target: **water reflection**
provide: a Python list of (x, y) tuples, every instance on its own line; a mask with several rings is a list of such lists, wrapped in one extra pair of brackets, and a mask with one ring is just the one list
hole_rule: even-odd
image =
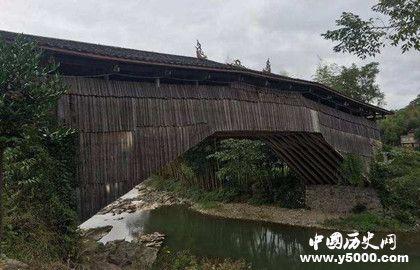
[[(419, 249), (419, 242), (415, 242), (415, 246), (404, 244), (404, 237), (398, 240), (399, 246), (394, 254), (410, 254), (410, 264), (386, 264), (348, 263), (343, 265), (331, 264), (305, 264), (300, 262), (299, 254), (345, 254), (345, 251), (334, 251), (326, 249), (324, 244), (316, 253), (308, 244), (309, 238), (314, 236), (316, 230), (296, 227), (254, 222), (248, 222), (210, 217), (192, 211), (184, 207), (178, 206), (171, 206), (150, 211), (147, 215), (143, 215), (137, 219), (130, 220), (128, 227), (143, 230), (147, 233), (157, 231), (164, 232), (167, 236), (166, 243), (169, 247), (177, 250), (188, 249), (197, 255), (221, 257), (244, 258), (253, 265), (253, 269), (352, 269), (356, 268), (361, 269), (420, 269), (420, 259), (417, 253)], [(328, 236), (332, 232), (319, 230), (317, 232)], [(411, 235), (408, 238), (419, 238)], [(362, 249), (357, 252), (364, 252)]]

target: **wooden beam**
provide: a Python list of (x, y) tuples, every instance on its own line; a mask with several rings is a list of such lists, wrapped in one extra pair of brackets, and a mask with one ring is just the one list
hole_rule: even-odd
[(284, 142), (281, 138), (281, 136), (273, 136), (272, 140), (278, 144), (283, 152), (287, 154), (290, 158), (294, 160), (297, 166), (302, 168), (303, 170), (307, 172), (307, 174), (311, 176), (312, 182), (319, 183), (323, 182), (322, 181), (321, 177), (309, 166), (303, 161), (299, 153), (292, 149), (286, 144)]
[(273, 142), (271, 138), (267, 138), (266, 141), (267, 143), (273, 150), (282, 160), (286, 162), (286, 164), (302, 177), (305, 181), (306, 183), (315, 184), (316, 184), (310, 174), (303, 169), (298, 163), (297, 161), (293, 159), (290, 155), (274, 142)]
[(325, 184), (324, 175), (322, 175), (316, 165), (314, 165), (312, 161), (303, 153), (297, 149), (295, 144), (294, 143), (287, 140), (287, 136), (276, 136), (275, 138), (280, 141), (282, 141), (282, 145), (284, 150), (290, 153), (290, 154), (298, 157), (299, 164), (306, 168), (307, 171), (311, 173), (315, 180), (317, 180), (318, 184)]
[[(308, 162), (312, 163), (319, 171), (323, 173), (326, 178), (327, 179), (329, 179), (330, 184), (334, 184), (338, 182), (337, 175), (337, 171), (333, 168), (320, 157), (319, 154), (315, 153), (311, 147), (311, 146), (305, 143), (297, 137), (294, 135), (290, 135), (286, 138), (291, 141), (294, 141), (294, 145), (301, 151), (306, 155), (303, 156), (307, 157)], [(309, 136), (311, 134), (305, 134)]]

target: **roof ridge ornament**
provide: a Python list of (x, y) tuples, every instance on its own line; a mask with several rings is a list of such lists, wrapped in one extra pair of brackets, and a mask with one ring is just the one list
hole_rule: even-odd
[(196, 50), (196, 55), (198, 59), (207, 59), (207, 57), (203, 51), (201, 45), (201, 44), (197, 38), (197, 45), (195, 46)]
[(265, 67), (262, 71), (265, 73), (271, 73), (271, 65), (269, 57), (266, 62), (266, 66)]
[(233, 66), (238, 67), (245, 68), (244, 64), (243, 66), (240, 60), (238, 59), (234, 59), (232, 63), (229, 63), (227, 64)]

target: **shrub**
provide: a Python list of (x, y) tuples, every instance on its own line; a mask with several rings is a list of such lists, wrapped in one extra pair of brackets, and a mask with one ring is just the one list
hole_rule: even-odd
[(176, 270), (182, 270), (188, 268), (186, 267), (197, 268), (197, 258), (194, 256), (188, 251), (179, 251), (173, 262), (173, 269)]
[(264, 163), (266, 158), (264, 150), (264, 144), (260, 141), (227, 139), (221, 141), (220, 149), (209, 155), (208, 154), (208, 159), (214, 159), (220, 164), (217, 173), (217, 177), (221, 179), (226, 183), (248, 192), (252, 184), (267, 176), (267, 169)]
[[(220, 142), (206, 141), (191, 149), (182, 157), (166, 167), (154, 177), (153, 185), (159, 189), (172, 191), (199, 203), (212, 206), (216, 204), (210, 202), (242, 202), (246, 201), (255, 204), (266, 204), (277, 203), (284, 207), (296, 208), (304, 206), (304, 183), (289, 170), (278, 158), (267, 145), (260, 141), (227, 139)], [(216, 170), (217, 180), (205, 178), (209, 170)]]
[(351, 212), (357, 214), (364, 212), (367, 210), (367, 206), (365, 204), (359, 203), (357, 204), (352, 208)]
[(385, 209), (391, 213), (402, 222), (409, 224), (414, 224), (416, 217), (420, 217), (420, 152), (403, 149), (394, 148), (387, 153), (388, 158), (384, 160), (382, 155), (378, 157), (376, 161), (372, 165), (370, 177), (372, 184), (378, 191), (382, 203)]
[[(0, 166), (0, 245), (1, 251), (12, 257), (40, 265), (56, 260), (62, 261), (68, 259), (69, 255), (77, 249), (75, 244), (78, 239), (77, 229), (76, 199), (74, 195), (75, 181), (75, 154), (74, 131), (60, 127), (55, 120), (54, 112), (60, 97), (65, 93), (66, 89), (57, 72), (57, 65), (45, 60), (39, 46), (20, 37), (13, 42), (5, 42), (0, 38), (0, 158), (5, 167)], [(3, 235), (2, 228), (3, 209), (7, 223)], [(3, 194), (3, 182), (5, 186)], [(2, 208), (4, 202), (6, 207)]]
[(420, 94), (415, 99), (411, 101), (409, 105), (404, 108), (397, 110), (393, 115), (389, 115), (384, 119), (379, 121), (379, 125), (382, 137), (383, 143), (395, 146), (400, 145), (400, 136), (406, 134), (411, 130), (414, 130), (415, 134), (415, 138), (420, 139)]
[(292, 171), (290, 173), (284, 176), (278, 178), (275, 183), (274, 194), (274, 201), (279, 203), (281, 207), (292, 208), (299, 208), (304, 207), (305, 203), (305, 185), (303, 181), (297, 176)]
[(362, 159), (357, 155), (353, 154), (347, 154), (344, 158), (344, 159), (340, 167), (340, 170), (343, 177), (343, 182), (341, 182), (341, 184), (357, 186), (362, 186), (364, 183), (364, 177), (363, 172), (364, 168)]
[(193, 255), (191, 251), (187, 250), (175, 251), (165, 247), (160, 251), (156, 262), (153, 266), (153, 269), (179, 270), (184, 269), (190, 269), (213, 270), (240, 270), (251, 269), (251, 266), (247, 264), (244, 260), (235, 260), (227, 258), (213, 258), (201, 257)]
[(77, 218), (75, 188), (77, 184), (75, 180), (75, 135), (73, 131), (57, 127), (40, 130), (38, 136), (33, 135), (25, 141), (6, 151), (5, 166), (6, 194), (5, 198), (6, 208), (5, 218), (7, 223), (3, 245), (3, 251), (9, 256), (32, 263), (45, 263), (57, 260), (57, 261), (66, 260), (76, 252), (79, 239), (77, 231)]
[(348, 217), (338, 219), (330, 220), (326, 220), (325, 224), (337, 228), (348, 230), (357, 230), (363, 232), (369, 231), (388, 230), (398, 230), (402, 229), (400, 221), (394, 218), (389, 216), (377, 213), (367, 212), (358, 214), (354, 214)]

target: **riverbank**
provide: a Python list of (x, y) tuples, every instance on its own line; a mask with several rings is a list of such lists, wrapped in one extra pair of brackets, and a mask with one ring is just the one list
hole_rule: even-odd
[(409, 224), (395, 217), (395, 213), (385, 212), (378, 197), (373, 189), (366, 194), (366, 190), (347, 186), (323, 187), (317, 190), (321, 195), (311, 195), (311, 206), (307, 208), (286, 208), (280, 207), (280, 203), (272, 204), (255, 204), (248, 198), (232, 197), (228, 190), (212, 191), (207, 191), (194, 188), (188, 189), (177, 183), (164, 183), (158, 178), (145, 184), (156, 191), (163, 191), (175, 198), (182, 198), (190, 203), (189, 208), (206, 215), (240, 220), (248, 220), (273, 223), (283, 225), (297, 226), (305, 228), (313, 228), (346, 231), (350, 232), (355, 230), (363, 232), (369, 231), (380, 232), (391, 232), (418, 231), (420, 227), (420, 220), (417, 219)]
[[(365, 212), (360, 214), (340, 213), (331, 213), (300, 208), (296, 209), (283, 208), (272, 205), (254, 205), (247, 203), (198, 202), (180, 196), (174, 192), (159, 189), (154, 186), (152, 180), (150, 179), (140, 184), (128, 193), (113, 203), (104, 208), (97, 214), (80, 226), (81, 229), (88, 229), (108, 226), (112, 228), (110, 232), (98, 241), (104, 243), (116, 240), (124, 240), (129, 241), (133, 240), (133, 232), (128, 231), (126, 223), (147, 211), (165, 206), (182, 205), (202, 214), (218, 217), (241, 220), (246, 220), (266, 222), (284, 225), (323, 229), (349, 231), (355, 230), (368, 231), (417, 231), (419, 228), (418, 224), (413, 227), (402, 227), (399, 223), (394, 220), (386, 220), (377, 213), (369, 212)], [(347, 225), (351, 223), (351, 228)]]
[(185, 198), (181, 198), (172, 192), (158, 190), (152, 186), (150, 179), (142, 183), (135, 188), (138, 192), (137, 197), (134, 190), (129, 197), (122, 197), (119, 201), (104, 208), (100, 213), (119, 213), (122, 211), (134, 211), (155, 209), (162, 206), (176, 205), (178, 204), (187, 206), (194, 210), (203, 214), (226, 218), (230, 218), (242, 220), (248, 220), (268, 222), (286, 225), (325, 229), (334, 229), (333, 227), (326, 225), (326, 221), (341, 218), (345, 218), (349, 214), (339, 213), (327, 213), (315, 210), (282, 208), (277, 206), (267, 205), (252, 205), (248, 203), (223, 203), (215, 202), (210, 204), (203, 204), (195, 202)]
[[(147, 215), (151, 210), (166, 206), (182, 205), (202, 214), (232, 219), (261, 221), (295, 226), (325, 228), (324, 224), (326, 220), (343, 216), (342, 214), (329, 214), (303, 209), (288, 209), (265, 205), (257, 206), (244, 203), (218, 203), (204, 204), (180, 197), (173, 192), (160, 190), (153, 186), (151, 180), (147, 180), (113, 203), (104, 208), (100, 212), (84, 223), (79, 227), (82, 229), (85, 249), (81, 265), (90, 269), (151, 269), (152, 265), (187, 264), (191, 265), (200, 264), (203, 269), (247, 269), (246, 263), (242, 261), (228, 260), (221, 260), (217, 258), (198, 258), (185, 251), (174, 250), (170, 251), (165, 249), (161, 250), (161, 246), (164, 240), (164, 235), (160, 232), (145, 234), (142, 224), (137, 224), (138, 220), (143, 220), (142, 215)], [(138, 226), (131, 226), (134, 222)]]
[[(87, 244), (87, 252), (85, 252), (83, 265), (95, 266), (88, 269), (99, 269), (95, 262), (106, 262), (100, 265), (100, 269), (135, 269), (140, 263), (147, 262), (143, 269), (150, 269), (152, 265), (161, 267), (174, 264), (202, 265), (207, 267), (201, 269), (247, 269), (247, 262), (230, 260), (230, 256), (222, 260), (219, 256), (204, 258), (188, 252), (189, 245), (184, 247), (185, 239), (179, 241), (174, 247), (174, 242), (179, 236), (195, 233), (192, 239), (199, 239), (206, 234), (201, 230), (223, 227), (222, 231), (228, 230), (232, 226), (239, 226), (233, 231), (222, 238), (229, 239), (233, 232), (239, 232), (243, 226), (255, 226), (249, 224), (262, 224), (257, 222), (255, 223), (239, 222), (243, 220), (250, 220), (263, 222), (269, 226), (276, 224), (284, 224), (293, 231), (301, 228), (339, 229), (337, 225), (327, 226), (329, 220), (339, 220), (351, 217), (352, 215), (325, 213), (304, 209), (289, 209), (266, 205), (252, 205), (244, 203), (225, 203), (193, 201), (179, 196), (175, 192), (160, 190), (149, 180), (139, 185), (127, 194), (105, 208), (80, 226)], [(153, 239), (154, 235), (159, 237), (159, 245), (145, 243), (139, 239)], [(215, 227), (204, 228), (196, 225), (203, 224), (203, 219), (214, 220), (208, 223)], [(215, 220), (220, 220), (211, 217), (220, 217), (227, 220), (230, 225), (225, 225), (225, 222), (214, 224)], [(164, 241), (163, 231), (174, 238)], [(211, 243), (209, 239), (201, 239), (200, 243)], [(282, 232), (290, 230), (283, 227)], [(305, 246), (300, 243), (299, 248)], [(250, 234), (246, 233), (245, 239)], [(234, 219), (238, 220), (235, 225)], [(167, 227), (163, 226), (167, 223)], [(260, 232), (259, 228), (256, 232)], [(219, 231), (216, 235), (220, 235)]]
[(191, 208), (201, 213), (214, 216), (226, 218), (230, 218), (242, 220), (248, 220), (268, 222), (286, 225), (288, 225), (315, 228), (329, 229), (332, 228), (323, 224), (328, 220), (329, 220), (347, 216), (345, 214), (333, 213), (325, 213), (312, 210), (300, 209), (290, 209), (267, 205), (259, 205), (257, 206), (244, 203), (217, 203), (214, 207), (208, 208), (207, 207), (203, 208), (200, 204), (193, 204)]
[[(184, 205), (194, 210), (203, 214), (232, 219), (260, 221), (287, 225), (325, 229), (334, 229), (324, 223), (329, 220), (347, 217), (349, 214), (339, 213), (327, 213), (314, 210), (302, 209), (291, 209), (268, 205), (253, 205), (246, 203), (221, 203), (215, 202), (210, 204), (203, 204), (195, 202), (185, 198), (181, 198), (173, 192), (158, 190), (152, 185), (150, 180), (146, 180), (120, 199), (104, 208), (97, 214), (110, 217), (115, 215), (120, 216), (117, 218), (123, 218), (135, 212), (155, 209), (162, 206), (179, 205)], [(112, 222), (108, 217), (108, 222), (100, 222), (95, 217), (86, 223), (82, 224), (81, 228), (90, 228), (97, 223), (102, 226), (112, 226)]]

